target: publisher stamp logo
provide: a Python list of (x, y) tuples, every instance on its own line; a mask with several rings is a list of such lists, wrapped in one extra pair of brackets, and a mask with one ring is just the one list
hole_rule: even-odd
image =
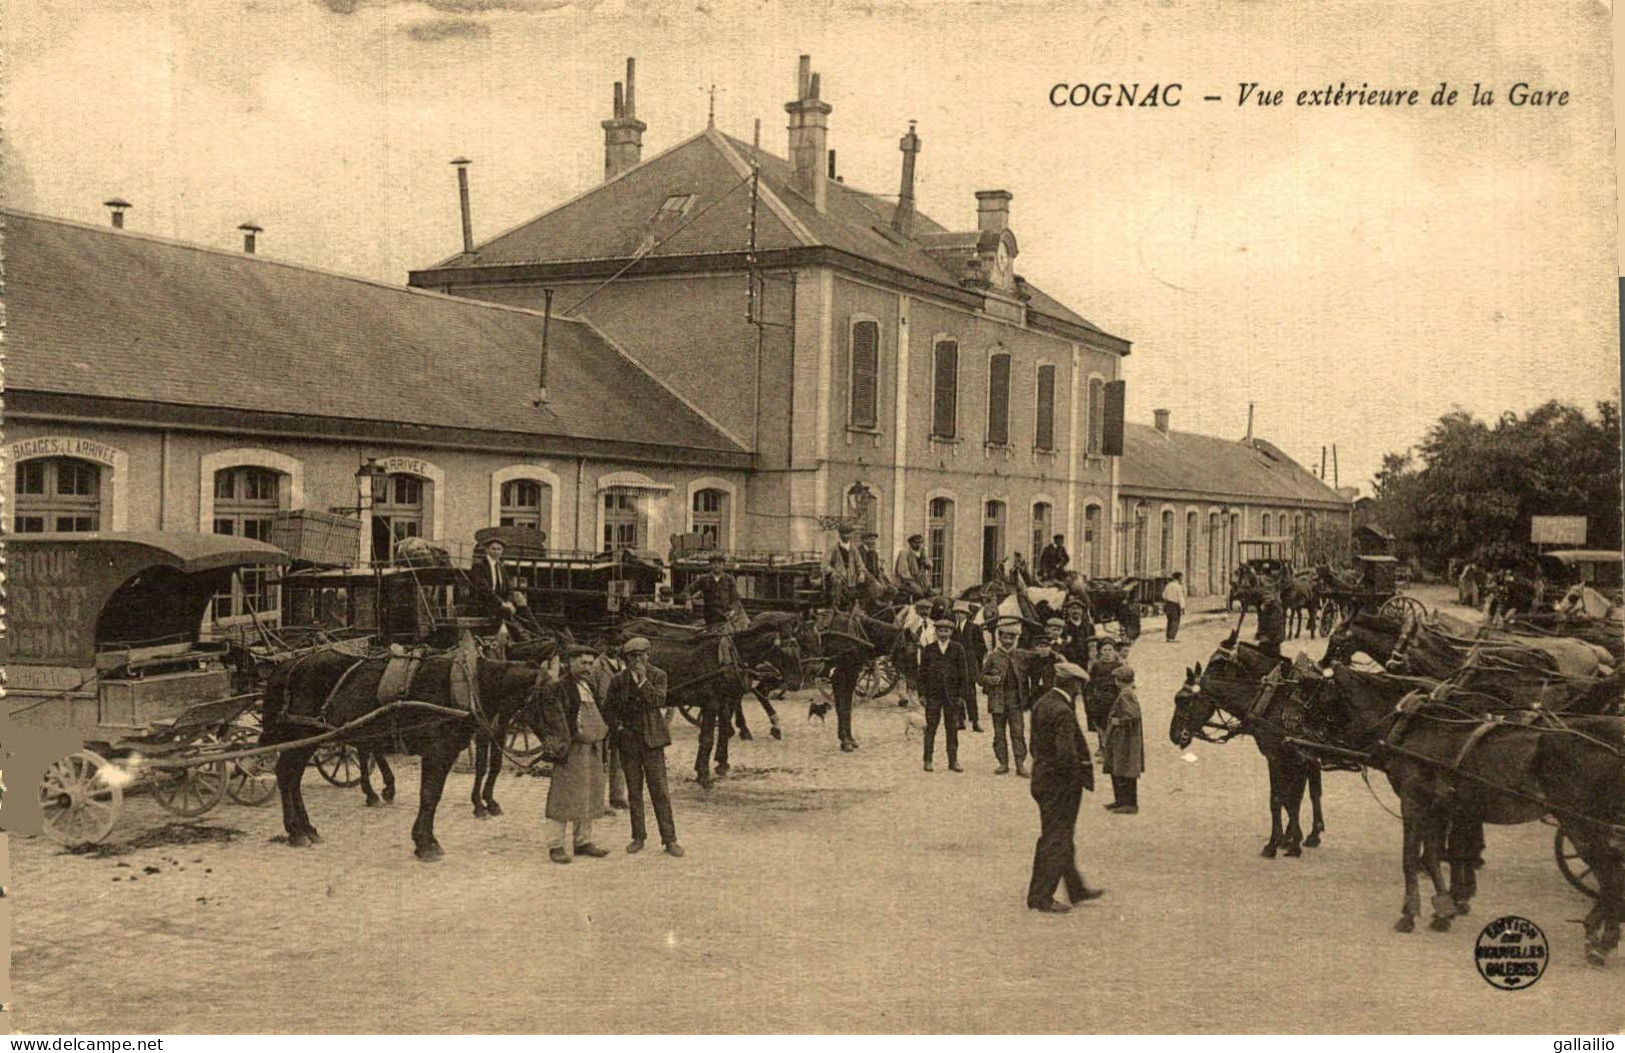
[(1532, 986), (1543, 974), (1549, 960), (1549, 944), (1543, 931), (1533, 921), (1517, 916), (1509, 915), (1493, 920), (1484, 927), (1477, 939), (1474, 953), (1476, 968), (1489, 984), (1503, 990), (1517, 990)]

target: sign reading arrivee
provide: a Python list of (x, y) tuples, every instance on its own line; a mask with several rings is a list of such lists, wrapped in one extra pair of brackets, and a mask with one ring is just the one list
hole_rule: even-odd
[(1531, 522), (1531, 543), (1538, 545), (1546, 544), (1553, 545), (1583, 546), (1586, 541), (1587, 519), (1583, 516), (1533, 516)]

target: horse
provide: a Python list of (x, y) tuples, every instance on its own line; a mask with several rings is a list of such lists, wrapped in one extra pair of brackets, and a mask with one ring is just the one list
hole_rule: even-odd
[[(473, 763), (474, 773), (471, 797), (475, 818), (480, 820), (503, 815), (503, 810), (493, 796), (503, 766), (504, 752), (514, 714), (492, 721), (490, 735), (482, 727), (475, 730)], [(527, 639), (506, 647), (504, 656), (508, 659), (539, 664), (551, 662), (573, 638), (567, 627), (554, 630), (544, 629), (531, 633)], [(363, 766), (363, 788), (370, 791), (365, 762)], [(378, 761), (387, 780), (390, 772), (380, 755)], [(386, 800), (391, 795), (386, 788)], [(369, 796), (368, 805), (374, 803)]]
[(1298, 638), (1306, 626), (1311, 640), (1316, 638), (1320, 605), (1319, 578), (1314, 571), (1301, 571), (1286, 578), (1281, 582), (1280, 597), (1286, 615), (1290, 638)]
[[(866, 661), (887, 658), (902, 671), (908, 660), (905, 654), (910, 636), (898, 622), (871, 617), (854, 609), (846, 612), (823, 610), (814, 624), (820, 640), (822, 668), (827, 670), (833, 663), (856, 657)], [(832, 703), (815, 698), (809, 705), (808, 717), (823, 719), (831, 707)]]
[[(1194, 736), (1209, 740), (1204, 730), (1218, 710), (1239, 719), (1239, 729), (1226, 730), (1225, 739), (1242, 730), (1251, 735), (1269, 770), (1271, 834), (1260, 854), (1265, 858), (1275, 858), (1280, 850), (1289, 858), (1302, 856), (1302, 847), (1317, 848), (1326, 829), (1321, 804), (1321, 775), (1319, 767), (1285, 743), (1283, 734), (1271, 725), (1250, 723), (1247, 716), (1265, 676), (1281, 662), (1250, 643), (1238, 642), (1234, 632), (1209, 659), (1206, 669), (1200, 663), (1188, 670), (1185, 683), (1177, 693), (1169, 731), (1170, 742), (1181, 749), (1188, 748)], [(1303, 836), (1299, 816), (1306, 787), (1311, 801), (1312, 825), (1308, 837)]]
[(1625, 853), (1618, 830), (1625, 825), (1625, 717), (1532, 714), (1527, 720), (1493, 719), (1413, 695), (1414, 685), (1400, 678), (1359, 672), (1335, 663), (1328, 667), (1335, 689), (1318, 691), (1315, 700), (1336, 744), (1369, 755), (1400, 799), (1404, 829), (1402, 855), (1405, 894), (1395, 931), (1412, 932), (1420, 909), (1418, 873), (1425, 870), (1434, 886), (1432, 930), (1446, 931), (1459, 911), (1456, 897), (1444, 889), (1439, 868), (1438, 848), (1455, 822), (1522, 824), (1554, 814), (1598, 881), (1598, 897), (1584, 922), (1588, 961), (1600, 966), (1620, 941), (1620, 926), (1625, 917)]
[(696, 781), (709, 790), (712, 784), (711, 767), (714, 747), (717, 775), (726, 775), (730, 769), (727, 746), (732, 735), (731, 719), (751, 684), (732, 635), (725, 626), (695, 627), (637, 617), (626, 622), (598, 642), (603, 649), (616, 649), (636, 635), (650, 640), (650, 661), (668, 675), (667, 705), (694, 706), (702, 711), (696, 766)]
[[(1327, 659), (1348, 663), (1356, 653), (1363, 652), (1392, 672), (1410, 672), (1440, 680), (1451, 679), (1460, 686), (1521, 706), (1539, 705), (1551, 710), (1576, 711), (1579, 701), (1591, 698), (1595, 682), (1614, 673), (1605, 662), (1606, 650), (1576, 639), (1523, 637), (1482, 626), (1452, 626), (1453, 633), (1409, 614), (1357, 612), (1329, 635)], [(1488, 638), (1474, 639), (1459, 634), (1462, 630)]]
[[(772, 738), (782, 740), (783, 734), (778, 715), (770, 700), (770, 694), (780, 690), (800, 690), (804, 685), (804, 670), (807, 659), (817, 654), (817, 631), (810, 621), (795, 613), (764, 610), (753, 617), (748, 628), (734, 633), (734, 641), (741, 661), (753, 674), (750, 690), (769, 718)], [(753, 737), (746, 722), (742, 695), (733, 715), (741, 741), (751, 741)]]
[[(451, 768), (481, 721), (503, 723), (519, 712), (534, 728), (539, 720), (539, 696), (547, 674), (536, 665), (457, 655), (424, 657), (412, 678), (409, 692), (413, 701), (467, 713), (463, 715), (394, 712), (340, 736), (360, 749), (379, 750), (398, 736), (408, 750), (422, 758), (419, 812), (411, 831), (417, 857), (422, 861), (435, 861), (445, 854), (434, 836), (434, 816)], [(278, 665), (267, 680), (261, 745), (274, 746), (306, 738), (323, 729), (343, 727), (383, 708), (379, 689), (392, 656), (360, 657), (324, 650)], [(301, 780), (315, 745), (286, 748), (277, 757), (276, 772), (289, 846), (306, 847), (322, 841), (307, 812), (302, 797)], [(452, 667), (459, 662), (471, 662), (474, 697), (460, 697)]]

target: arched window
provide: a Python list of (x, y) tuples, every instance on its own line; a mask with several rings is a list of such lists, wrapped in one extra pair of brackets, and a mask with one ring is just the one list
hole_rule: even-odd
[(1232, 512), (1229, 517), (1225, 550), (1227, 554), (1226, 579), (1234, 571), (1239, 564), (1239, 544), (1241, 529), (1241, 520), (1239, 512)]
[(604, 505), (603, 551), (612, 552), (625, 549), (645, 549), (647, 529), (642, 494), (635, 489), (623, 487), (611, 487), (603, 491), (602, 498)]
[(1037, 372), (1037, 395), (1035, 441), (1035, 446), (1038, 450), (1045, 451), (1055, 450), (1055, 391), (1056, 369), (1055, 365), (1039, 365)]
[(71, 457), (45, 457), (20, 461), (16, 463), (14, 482), (13, 528), (16, 533), (63, 532), (89, 532), (101, 529), (102, 478), (100, 465)]
[[(213, 534), (236, 536), (269, 543), (276, 513), (281, 506), (282, 474), (275, 471), (257, 466), (236, 466), (215, 471), (213, 482)], [(279, 611), (279, 590), (269, 584), (273, 576), (273, 568), (245, 568), (215, 596), (212, 611), (215, 622), (255, 615), (265, 618)]]
[(1187, 511), (1185, 519), (1185, 539), (1184, 562), (1182, 569), (1187, 580), (1187, 588), (1191, 585), (1190, 579), (1196, 574), (1198, 555), (1199, 518), (1197, 511)]
[(1096, 376), (1089, 381), (1088, 408), (1088, 445), (1087, 452), (1091, 455), (1103, 455), (1105, 395), (1105, 380)]
[(951, 439), (957, 437), (957, 387), (958, 343), (953, 340), (941, 340), (936, 343), (934, 351), (933, 408), (932, 437)]
[(534, 479), (512, 479), (501, 485), (499, 527), (522, 527), (545, 533), (545, 527), (550, 505), (550, 495), (546, 484)]
[(1165, 575), (1169, 574), (1173, 568), (1175, 516), (1172, 510), (1165, 510), (1161, 513), (1159, 534), (1160, 548), (1160, 572)]
[(1036, 570), (1039, 556), (1050, 541), (1053, 525), (1053, 505), (1041, 501), (1034, 503), (1032, 510), (1032, 532), (1031, 565)]
[(1011, 376), (1011, 359), (1009, 354), (1000, 352), (991, 356), (989, 363), (987, 430), (986, 440), (987, 444), (1006, 445), (1009, 441), (1009, 400)]
[(1208, 517), (1207, 558), (1207, 573), (1208, 593), (1213, 594), (1220, 592), (1220, 583), (1223, 579), (1221, 564), (1223, 550), (1221, 546), (1221, 526), (1219, 512), (1210, 512)]
[(928, 510), (927, 555), (932, 564), (931, 574), (932, 588), (939, 592), (946, 592), (952, 588), (952, 565), (954, 549), (954, 501), (945, 497), (936, 497), (930, 501)]
[(1084, 510), (1083, 531), (1083, 542), (1084, 546), (1083, 563), (1091, 577), (1100, 577), (1103, 572), (1104, 539), (1101, 533), (1101, 505), (1089, 505)]
[(396, 546), (406, 538), (424, 536), (425, 478), (407, 473), (393, 473), (374, 477), (372, 482), (373, 504), (373, 561), (384, 562), (393, 558)]
[(1132, 560), (1128, 572), (1143, 575), (1147, 572), (1149, 517), (1149, 507), (1142, 501), (1135, 508), (1133, 530)]
[(1293, 516), (1293, 533), (1295, 537), (1300, 537), (1303, 533), (1303, 518), (1301, 513)]
[(1267, 537), (1271, 536), (1272, 519), (1270, 513), (1264, 513), (1261, 518), (1261, 537)]
[(728, 550), (732, 542), (728, 535), (728, 494), (721, 489), (709, 488), (695, 491), (692, 500), (692, 531), (709, 539), (708, 546), (722, 550)]
[(985, 503), (982, 554), (982, 578), (984, 582), (991, 580), (1005, 556), (1006, 507), (1004, 501), (990, 500)]
[(850, 326), (850, 373), (849, 424), (854, 427), (873, 428), (877, 426), (878, 416), (879, 327), (877, 322), (870, 320), (856, 320)]

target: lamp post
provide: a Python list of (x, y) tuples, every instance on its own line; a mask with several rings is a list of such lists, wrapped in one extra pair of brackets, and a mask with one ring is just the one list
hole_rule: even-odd
[(379, 465), (375, 457), (364, 457), (355, 474), (357, 486), (357, 512), (360, 529), (359, 533), (358, 554), (359, 562), (363, 565), (371, 563), (372, 525), (374, 500), (373, 480), (386, 474)]

